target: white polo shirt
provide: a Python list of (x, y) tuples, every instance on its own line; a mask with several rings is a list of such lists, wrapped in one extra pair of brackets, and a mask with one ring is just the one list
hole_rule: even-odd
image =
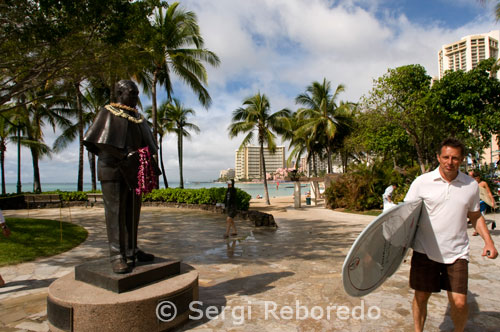
[(449, 264), (454, 262), (458, 259), (469, 259), (469, 241), (467, 233), (467, 212), (479, 211), (479, 187), (476, 181), (463, 173), (459, 172), (456, 178), (450, 183), (443, 179), (438, 168), (433, 171), (422, 175), (415, 179), (405, 197), (405, 201), (423, 200), (423, 206), (413, 248), (415, 251), (426, 254), (430, 259), (439, 262)]

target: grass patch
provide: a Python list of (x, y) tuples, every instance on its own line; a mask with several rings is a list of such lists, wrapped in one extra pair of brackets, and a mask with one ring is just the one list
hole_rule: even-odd
[(27, 218), (6, 218), (7, 224), (11, 231), (10, 237), (6, 238), (0, 234), (0, 266), (20, 263), (34, 260), (40, 257), (45, 257), (55, 255), (73, 248), (83, 242), (87, 238), (88, 233), (83, 227), (66, 222), (62, 222), (62, 242), (60, 231), (60, 222), (56, 220), (51, 220)]
[(349, 213), (363, 215), (377, 216), (381, 214), (382, 212), (382, 210), (375, 209), (371, 210), (362, 211), (358, 211), (342, 208), (337, 208), (339, 209), (335, 209), (335, 211)]

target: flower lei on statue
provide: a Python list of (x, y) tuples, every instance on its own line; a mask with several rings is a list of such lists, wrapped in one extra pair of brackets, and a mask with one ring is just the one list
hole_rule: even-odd
[[(135, 123), (138, 124), (142, 123), (144, 121), (144, 117), (139, 113), (138, 113), (137, 109), (124, 105), (116, 103), (112, 103), (110, 104), (105, 106), (106, 109), (114, 115), (118, 117), (121, 117), (127, 119), (127, 120)], [(126, 113), (122, 110), (127, 110), (133, 112), (134, 112), (140, 117), (138, 118), (137, 118)]]
[(150, 192), (157, 187), (157, 178), (152, 166), (151, 161), (151, 155), (148, 147), (147, 146), (138, 150), (140, 163), (138, 173), (138, 185), (134, 192), (138, 195), (145, 194)]

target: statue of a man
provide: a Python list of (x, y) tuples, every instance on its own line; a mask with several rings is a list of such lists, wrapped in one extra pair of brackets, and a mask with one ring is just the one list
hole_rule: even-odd
[[(101, 183), (104, 204), (107, 233), (109, 243), (110, 257), (113, 273), (129, 273), (136, 259), (141, 262), (154, 260), (154, 255), (146, 253), (137, 248), (137, 234), (141, 205), (141, 196), (136, 193), (139, 166), (140, 162), (139, 151), (147, 147), (151, 155), (156, 153), (157, 147), (150, 128), (147, 122), (142, 115), (138, 113), (136, 106), (139, 100), (139, 92), (135, 83), (129, 80), (120, 80), (115, 87), (115, 92), (117, 103), (112, 103), (100, 109), (93, 123), (84, 136), (84, 144), (89, 151), (98, 155), (98, 178)], [(149, 162), (154, 165), (155, 173), (160, 174), (152, 157)]]

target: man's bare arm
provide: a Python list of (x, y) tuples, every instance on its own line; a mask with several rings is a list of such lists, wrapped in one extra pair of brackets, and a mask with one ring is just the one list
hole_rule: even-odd
[(498, 252), (495, 246), (488, 229), (484, 218), (478, 210), (474, 212), (469, 212), (468, 215), (470, 221), (475, 230), (477, 231), (484, 241), (485, 244), (483, 250), (482, 256), (486, 256), (489, 258), (493, 259), (498, 256)]

